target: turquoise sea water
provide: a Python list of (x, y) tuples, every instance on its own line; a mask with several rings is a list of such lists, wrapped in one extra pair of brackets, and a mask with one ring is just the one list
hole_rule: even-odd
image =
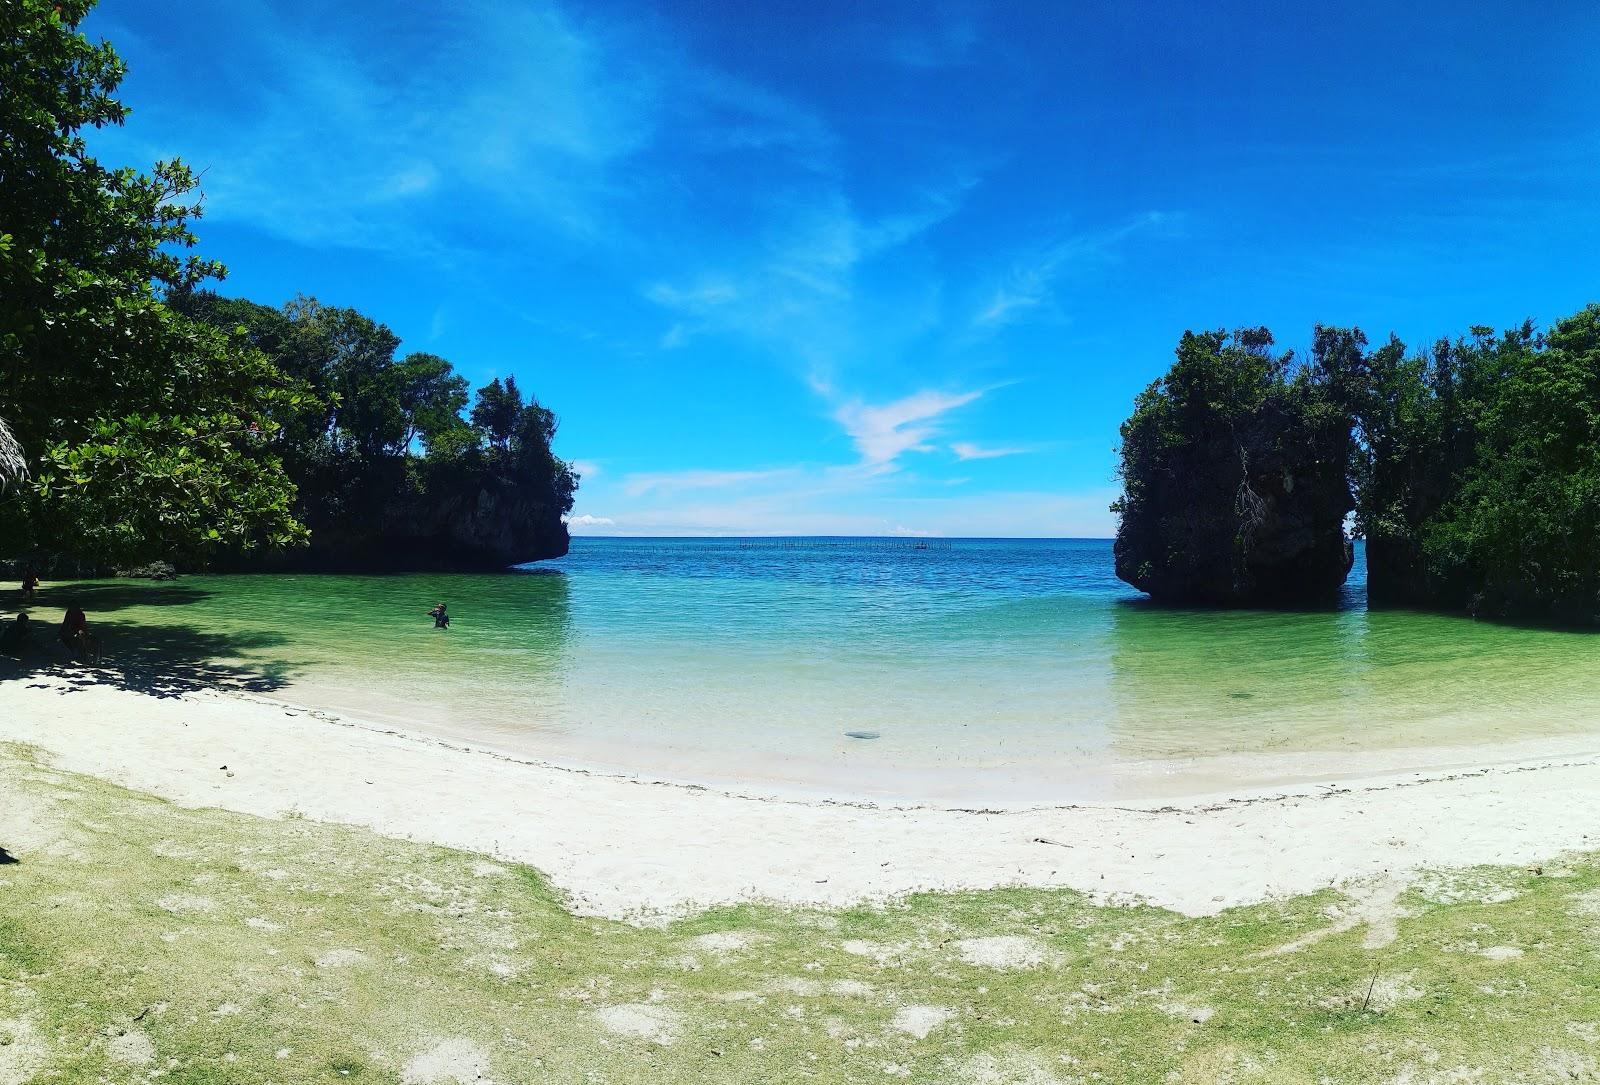
[[(1404, 612), (1367, 612), (1359, 560), (1339, 610), (1310, 613), (1185, 611), (1155, 608), (1113, 577), (1107, 540), (625, 540), (577, 538), (568, 558), (509, 575), (187, 577), (175, 586), (101, 586), (109, 644), (135, 645), (163, 627), (173, 642), (232, 658), (279, 696), (524, 754), (668, 778), (859, 797), (990, 803), (1198, 793), (1223, 787), (1464, 762), (1460, 748), (1539, 740), (1577, 748), (1600, 731), (1600, 637)], [(433, 631), (424, 611), (443, 598), (455, 619), (449, 632)]]

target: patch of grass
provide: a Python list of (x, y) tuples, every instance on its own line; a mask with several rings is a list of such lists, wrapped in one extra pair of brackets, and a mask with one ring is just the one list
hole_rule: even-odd
[(1594, 1081), (1600, 1056), (1600, 858), (1579, 855), (1542, 870), (1486, 869), (1427, 876), (1399, 897), (1392, 940), (1376, 946), (1358, 903), (1331, 892), (1192, 919), (1150, 907), (1102, 908), (1071, 892), (1026, 890), (921, 895), (889, 905), (831, 912), (750, 906), (717, 909), (659, 928), (572, 916), (543, 876), (525, 868), (337, 826), (188, 809), (41, 766), (30, 751), (0, 750), (0, 843), (19, 861), (0, 867), (0, 1085), (28, 1082), (576, 1082), (968, 1082), (974, 1085), (1185, 1082), (1428, 1083)]

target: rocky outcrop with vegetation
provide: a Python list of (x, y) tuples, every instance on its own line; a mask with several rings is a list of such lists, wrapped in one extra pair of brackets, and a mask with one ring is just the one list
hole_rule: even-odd
[(1354, 502), (1346, 474), (1350, 448), (1350, 422), (1334, 401), (1317, 365), (1292, 374), (1290, 354), (1275, 354), (1269, 331), (1186, 333), (1170, 371), (1139, 395), (1134, 413), (1122, 426), (1120, 524), (1115, 544), (1116, 575), (1157, 599), (1176, 603), (1231, 606), (1294, 606), (1331, 597), (1342, 585), (1351, 566), (1351, 549), (1342, 525)]
[(1416, 354), (1394, 337), (1374, 351), (1360, 330), (1317, 327), (1310, 362), (1296, 369), (1288, 355), (1273, 355), (1266, 330), (1184, 335), (1173, 367), (1140, 395), (1122, 433), (1117, 574), (1159, 600), (1210, 605), (1288, 605), (1331, 598), (1351, 564), (1343, 525), (1352, 509), (1354, 534), (1365, 538), (1370, 604), (1424, 607), (1493, 618), (1600, 627), (1600, 305), (1592, 305), (1540, 332), (1530, 323), (1498, 334), (1485, 326)]
[(242, 337), (302, 390), (308, 407), (284, 419), (279, 442), (284, 467), (298, 489), (292, 510), (311, 532), (307, 546), (270, 553), (223, 553), (216, 564), (229, 569), (287, 568), (324, 570), (493, 569), (566, 554), (569, 545), (564, 515), (570, 510), (578, 477), (551, 450), (558, 426), (554, 414), (535, 400), (525, 402), (514, 378), (496, 379), (477, 391), (469, 411), (468, 385), (444, 358), (425, 353), (397, 354), (399, 339), (386, 327), (355, 311), (300, 297), (279, 309), (201, 291), (173, 297), (176, 310)]

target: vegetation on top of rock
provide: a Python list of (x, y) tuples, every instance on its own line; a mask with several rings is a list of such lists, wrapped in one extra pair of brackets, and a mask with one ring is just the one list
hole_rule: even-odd
[(570, 510), (578, 476), (551, 451), (558, 424), (553, 413), (536, 401), (525, 402), (514, 378), (495, 379), (478, 391), (467, 421), (468, 385), (445, 359), (425, 352), (397, 356), (400, 341), (389, 328), (352, 309), (333, 307), (302, 296), (278, 309), (205, 291), (187, 291), (170, 298), (176, 311), (229, 331), (310, 392), (316, 407), (282, 419), (280, 442), (285, 469), (299, 489), (293, 511), (312, 533), (307, 549), (271, 555), (225, 555), (223, 565), (334, 568), (496, 567), (564, 554), (569, 543), (563, 516)]
[(1184, 334), (1171, 370), (1138, 396), (1133, 415), (1123, 424), (1120, 473), (1125, 491), (1113, 508), (1122, 517), (1114, 548), (1117, 576), (1159, 599), (1208, 605), (1289, 605), (1332, 596), (1350, 569), (1351, 553), (1340, 526), (1353, 503), (1347, 475), (1352, 424), (1333, 391), (1324, 358), (1331, 351), (1347, 348), (1351, 333), (1320, 329), (1311, 366), (1295, 370), (1291, 353), (1275, 353), (1270, 331), (1259, 329)]
[(1118, 576), (1161, 600), (1229, 605), (1267, 605), (1327, 596), (1345, 576), (1332, 555), (1345, 552), (1344, 515), (1354, 509), (1354, 534), (1367, 540), (1368, 590), (1372, 603), (1463, 610), (1481, 616), (1586, 625), (1600, 624), (1600, 305), (1592, 305), (1539, 334), (1530, 322), (1498, 335), (1486, 326), (1413, 355), (1394, 337), (1372, 351), (1362, 331), (1317, 327), (1310, 364), (1295, 370), (1289, 355), (1273, 356), (1267, 331), (1185, 334), (1172, 369), (1140, 395), (1122, 431), (1120, 525), (1116, 548)]

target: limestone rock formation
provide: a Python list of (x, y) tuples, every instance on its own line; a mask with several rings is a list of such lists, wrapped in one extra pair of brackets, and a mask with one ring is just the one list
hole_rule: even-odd
[(1351, 447), (1351, 422), (1310, 375), (1289, 376), (1289, 355), (1272, 356), (1270, 334), (1258, 329), (1239, 333), (1185, 334), (1172, 370), (1143, 393), (1123, 428), (1121, 520), (1114, 548), (1117, 577), (1163, 602), (1208, 606), (1297, 606), (1330, 601), (1337, 593), (1351, 568), (1353, 552), (1343, 524), (1354, 503), (1347, 474)]

